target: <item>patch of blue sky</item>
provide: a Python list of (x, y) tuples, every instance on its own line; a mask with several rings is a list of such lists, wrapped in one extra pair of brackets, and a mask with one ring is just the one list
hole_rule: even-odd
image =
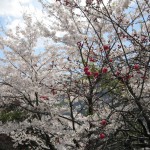
[(0, 16), (0, 26), (2, 26), (2, 27), (6, 25), (6, 18), (4, 16)]
[[(2, 16), (0, 16), (0, 26), (3, 27), (4, 26), (5, 28), (6, 21), (5, 23), (5, 18)], [(1, 48), (3, 47), (0, 47), (0, 58), (3, 58), (4, 56), (2, 49)], [(0, 36), (4, 36), (4, 33), (2, 32), (0, 32)], [(1, 29), (0, 28), (0, 30), (1, 30)]]
[(5, 55), (4, 54), (2, 50), (0, 48), (0, 58), (4, 58)]

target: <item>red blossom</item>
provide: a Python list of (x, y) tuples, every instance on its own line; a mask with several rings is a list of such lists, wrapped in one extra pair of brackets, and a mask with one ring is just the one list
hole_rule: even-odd
[(84, 69), (84, 72), (87, 72), (89, 69), (90, 68), (86, 66)]
[(102, 73), (107, 73), (108, 71), (109, 70), (105, 67), (102, 68)]
[(88, 71), (84, 73), (88, 76), (91, 76), (93, 74), (89, 71)]
[(90, 58), (88, 59), (92, 62), (95, 62), (95, 59), (94, 58)]
[(105, 138), (105, 134), (103, 133), (102, 133), (99, 135), (100, 139), (104, 139)]
[(104, 126), (108, 123), (107, 122), (104, 118), (103, 120), (101, 120), (100, 124)]
[(139, 64), (135, 64), (133, 67), (135, 70), (139, 70), (140, 67)]
[(110, 46), (106, 45), (103, 45), (103, 49), (106, 51), (110, 49)]
[(93, 74), (95, 78), (97, 78), (99, 74), (98, 72), (94, 72)]

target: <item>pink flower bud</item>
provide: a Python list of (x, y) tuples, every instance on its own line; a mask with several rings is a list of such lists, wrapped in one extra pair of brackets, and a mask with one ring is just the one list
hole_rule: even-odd
[(84, 73), (88, 76), (91, 76), (93, 74), (89, 71), (88, 71)]
[(106, 45), (103, 45), (103, 49), (106, 51), (110, 49), (110, 46)]
[(133, 67), (135, 70), (139, 70), (140, 67), (139, 64), (135, 64)]
[(104, 139), (105, 138), (105, 134), (103, 133), (102, 133), (99, 135), (100, 139)]
[(89, 69), (89, 67), (85, 67), (84, 70), (84, 72), (87, 72)]
[(107, 124), (107, 121), (104, 119), (99, 123), (104, 126)]
[(109, 70), (105, 67), (102, 68), (102, 73), (107, 73), (108, 71)]
[(88, 59), (92, 62), (95, 62), (95, 59), (91, 58)]
[(99, 74), (98, 72), (94, 72), (93, 74), (95, 78), (97, 78)]

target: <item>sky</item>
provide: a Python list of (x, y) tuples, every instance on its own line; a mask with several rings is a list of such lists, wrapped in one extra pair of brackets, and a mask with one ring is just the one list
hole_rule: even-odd
[[(43, 16), (42, 7), (38, 0), (0, 0), (0, 27), (2, 27), (7, 30), (9, 28), (14, 29), (15, 31), (15, 27), (19, 25), (20, 26), (24, 25), (23, 24), (23, 20), (22, 15), (23, 13), (27, 13), (31, 14), (36, 18), (39, 20), (44, 20), (41, 18), (45, 18)], [(52, 2), (56, 0), (47, 0), (48, 2)], [(0, 58), (2, 55), (0, 50), (0, 52)], [(81, 2), (86, 2), (82, 0), (81, 0)], [(57, 33), (60, 35), (61, 35), (61, 33)], [(107, 1), (109, 0), (105, 0), (105, 2)]]
[(42, 14), (41, 10), (41, 6), (38, 2), (38, 0), (0, 0), (0, 25), (4, 27), (9, 27), (11, 26), (12, 28), (16, 26), (17, 24), (21, 22), (22, 18), (22, 14), (25, 12), (29, 12), (38, 14), (38, 16), (41, 16)]
[[(43, 16), (42, 7), (38, 0), (0, 0), (0, 27), (2, 27), (6, 30), (10, 28), (13, 30), (11, 31), (15, 31), (16, 26), (23, 27), (23, 19), (22, 17), (23, 13), (27, 13), (32, 14), (33, 18), (34, 18), (40, 21), (42, 20), (43, 22)], [(54, 2), (56, 0), (46, 0), (49, 2)], [(39, 48), (41, 48), (41, 47), (40, 43), (42, 43), (42, 42), (38, 42), (39, 44)], [(0, 58), (2, 55), (1, 50), (0, 52)], [(45, 18), (44, 21), (45, 22), (47, 22)], [(60, 35), (61, 35), (61, 33), (57, 33)]]
[[(22, 15), (23, 12), (27, 12), (36, 13), (36, 16), (41, 17), (42, 15), (42, 8), (39, 2), (37, 1), (39, 0), (0, 0), (0, 24), (3, 25), (10, 24), (11, 22), (11, 26), (16, 26), (14, 25), (18, 24), (21, 19)], [(52, 2), (56, 0), (47, 0), (48, 2)], [(81, 0), (81, 2), (85, 2), (85, 0)], [(107, 0), (103, 1), (105, 2), (109, 1)]]
[[(22, 14), (26, 12), (26, 13), (30, 13), (35, 14), (42, 18), (42, 10), (41, 6), (38, 2), (38, 0), (0, 0), (0, 27), (3, 27), (5, 29), (11, 28), (13, 31), (17, 25), (21, 25), (22, 23)], [(3, 54), (1, 50), (0, 53), (0, 57), (3, 57)]]

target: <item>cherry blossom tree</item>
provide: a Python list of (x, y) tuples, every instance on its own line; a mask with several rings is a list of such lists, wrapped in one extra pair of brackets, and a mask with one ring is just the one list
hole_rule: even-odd
[[(3, 34), (0, 39), (1, 49), (4, 55), (1, 59), (1, 69), (0, 74), (1, 82), (0, 80), (1, 88), (1, 106), (4, 110), (4, 116), (1, 116), (2, 122), (6, 124), (2, 124), (2, 132), (9, 134), (12, 134), (12, 136), (16, 141), (15, 146), (24, 145), (31, 148), (38, 147), (44, 149), (51, 148), (56, 149), (53, 145), (50, 140), (51, 137), (55, 137), (51, 131), (49, 135), (49, 132), (45, 130), (55, 131), (55, 135), (58, 132), (54, 128), (58, 128), (55, 122), (58, 122), (56, 117), (54, 116), (60, 114), (61, 110), (59, 110), (59, 107), (55, 107), (59, 104), (59, 95), (56, 93), (61, 93), (61, 90), (56, 92), (55, 87), (59, 81), (60, 81), (64, 71), (63, 68), (65, 63), (63, 59), (60, 54), (59, 50), (57, 46), (54, 47), (51, 40), (44, 38), (45, 34), (49, 35), (49, 38), (53, 36), (56, 33), (52, 32), (46, 31), (46, 28), (41, 28), (41, 23), (37, 22), (34, 22), (30, 15), (23, 15), (24, 22), (24, 26), (22, 27), (17, 26), (15, 31), (10, 30), (6, 31), (2, 30)], [(48, 122), (47, 126), (45, 129), (44, 124), (46, 122)], [(40, 137), (37, 137), (32, 134), (39, 134)], [(15, 120), (19, 120), (20, 124), (18, 122), (14, 122)], [(9, 118), (5, 118), (7, 114)], [(51, 129), (50, 130), (49, 126), (53, 127)], [(53, 116), (55, 119), (52, 121)], [(18, 116), (22, 113), (20, 117)]]
[[(53, 28), (61, 31), (65, 31), (64, 37), (58, 39), (64, 43), (75, 48), (75, 53), (81, 57), (78, 58), (79, 64), (79, 73), (81, 74), (76, 89), (80, 84), (80, 88), (83, 89), (84, 93), (80, 94), (81, 90), (76, 94), (84, 98), (85, 105), (87, 108), (90, 121), (88, 120), (89, 127), (86, 136), (86, 140), (82, 137), (78, 142), (84, 143), (85, 149), (105, 149), (123, 147), (130, 149), (145, 147), (149, 147), (149, 105), (148, 101), (149, 97), (149, 20), (149, 1), (109, 1), (105, 4), (104, 1), (88, 1), (82, 2), (70, 0), (71, 1), (58, 1), (52, 5), (49, 4), (42, 1), (43, 7), (50, 15), (54, 15), (58, 24)], [(105, 119), (100, 117), (95, 120), (95, 115), (103, 116), (104, 112), (106, 114), (105, 118), (108, 123), (104, 126), (99, 126), (100, 119)], [(107, 115), (103, 109), (109, 110)], [(70, 67), (73, 71), (75, 74), (75, 69)], [(74, 59), (71, 58), (72, 64)], [(99, 140), (99, 133), (101, 141)], [(95, 130), (92, 132), (89, 130)]]
[[(106, 2), (101, 0), (88, 0), (84, 1), (68, 0), (64, 1), (58, 0), (48, 3), (47, 1), (39, 0), (43, 7), (43, 11), (47, 12), (49, 23), (39, 22), (34, 23), (29, 15), (24, 15), (25, 25), (23, 29), (17, 27), (15, 33), (11, 32), (3, 32), (6, 34), (0, 38), (0, 44), (5, 55), (1, 61), (2, 65), (0, 73), (1, 81), (1, 105), (8, 106), (12, 103), (15, 107), (26, 114), (24, 118), (19, 124), (15, 122), (8, 122), (3, 125), (3, 132), (10, 133), (15, 142), (15, 146), (25, 145), (29, 148), (46, 149), (83, 149), (88, 150), (105, 149), (134, 149), (150, 147), (150, 139), (149, 96), (149, 66), (150, 62), (149, 47), (149, 33), (150, 29), (149, 14), (149, 2), (146, 0), (130, 0), (132, 1), (125, 0), (121, 1), (115, 0), (110, 0)], [(42, 38), (44, 42), (40, 55), (35, 53), (39, 50), (35, 48)]]

